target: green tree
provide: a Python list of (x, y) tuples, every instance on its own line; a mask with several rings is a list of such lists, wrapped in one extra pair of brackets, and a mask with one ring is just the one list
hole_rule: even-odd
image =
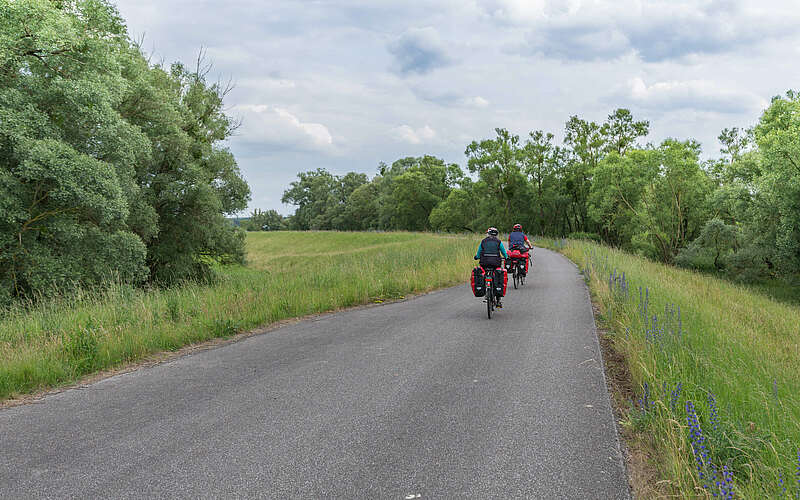
[(342, 229), (363, 230), (374, 229), (378, 228), (379, 218), (379, 207), (378, 203), (379, 191), (378, 182), (374, 181), (359, 186), (349, 195), (344, 213), (346, 224)]
[(244, 254), (240, 234), (226, 223), (222, 215), (242, 210), (250, 193), (230, 154), (219, 146), (233, 127), (220, 108), (224, 90), (206, 83), (202, 73), (185, 71), (180, 64), (168, 72), (150, 65), (137, 46), (131, 43), (116, 9), (106, 1), (0, 0), (0, 263), (0, 303), (16, 296), (38, 296), (57, 291), (68, 291), (76, 285), (92, 286), (114, 278), (131, 284), (151, 279), (191, 277), (208, 268), (209, 259), (239, 258)]
[(609, 153), (614, 152), (623, 157), (627, 151), (635, 145), (637, 138), (646, 136), (649, 132), (649, 121), (634, 121), (632, 115), (628, 109), (619, 108), (609, 115), (600, 130), (605, 142), (605, 151)]
[(275, 210), (263, 211), (259, 209), (255, 209), (250, 215), (249, 220), (243, 225), (247, 231), (275, 231), (285, 229), (285, 224), (284, 217)]
[(629, 247), (633, 238), (639, 230), (636, 215), (647, 187), (653, 184), (659, 174), (662, 155), (660, 151), (649, 149), (641, 150), (635, 149), (622, 156), (615, 151), (603, 158), (595, 168), (588, 201), (589, 213), (594, 224), (598, 228), (604, 240), (615, 245)]
[(390, 222), (389, 228), (409, 230), (430, 230), (429, 217), (435, 206), (445, 199), (456, 182), (460, 181), (463, 175), (460, 169), (455, 165), (448, 165), (441, 159), (426, 155), (422, 157), (414, 158), (410, 157), (399, 160), (393, 165), (394, 176), (385, 180), (390, 181), (391, 190), (384, 200), (383, 211), (391, 210), (391, 216), (387, 218)]
[(465, 183), (464, 187), (454, 189), (448, 194), (447, 198), (436, 206), (431, 212), (429, 217), (429, 221), (432, 228), (439, 231), (456, 232), (472, 232), (481, 230), (475, 225), (478, 218), (478, 201), (471, 185)]
[(713, 218), (706, 222), (697, 238), (677, 255), (676, 262), (684, 266), (702, 268), (706, 267), (703, 262), (704, 257), (711, 261), (711, 267), (716, 270), (720, 270), (724, 267), (722, 259), (729, 253), (735, 251), (738, 246), (738, 232), (736, 227), (726, 224), (721, 219)]
[(767, 260), (779, 274), (790, 275), (800, 272), (800, 139), (800, 94), (789, 90), (785, 97), (775, 97), (764, 113), (754, 131), (755, 138), (762, 160), (763, 173), (757, 180), (757, 200), (754, 208), (757, 212), (752, 222), (758, 226), (753, 244), (766, 248), (774, 248)]
[(283, 193), (282, 202), (298, 206), (292, 218), (292, 229), (303, 230), (312, 229), (313, 222), (325, 214), (328, 206), (328, 199), (336, 189), (338, 182), (334, 175), (323, 169), (319, 168), (312, 171), (298, 173), (298, 180), (291, 183), (290, 187)]
[(475, 141), (468, 145), (465, 152), (468, 158), (468, 170), (473, 173), (477, 172), (480, 180), (485, 184), (490, 196), (494, 197), (497, 206), (490, 202), (486, 208), (493, 211), (489, 216), (497, 221), (493, 224), (501, 228), (513, 224), (512, 199), (525, 187), (526, 181), (521, 169), (520, 160), (520, 141), (519, 136), (511, 134), (507, 129), (495, 128), (496, 137), (492, 139), (485, 139), (479, 142)]
[(646, 187), (635, 215), (640, 228), (633, 241), (641, 250), (665, 262), (672, 262), (676, 254), (691, 241), (698, 236), (707, 219), (705, 202), (714, 185), (699, 164), (700, 145), (694, 141), (680, 141), (669, 139), (663, 142), (657, 150), (657, 162), (660, 171)]
[(606, 146), (601, 127), (594, 122), (583, 120), (573, 115), (568, 121), (565, 128), (565, 144), (568, 149), (563, 188), (570, 200), (567, 222), (569, 232), (591, 231), (588, 222), (588, 198), (591, 187), (591, 181), (593, 172), (603, 155)]

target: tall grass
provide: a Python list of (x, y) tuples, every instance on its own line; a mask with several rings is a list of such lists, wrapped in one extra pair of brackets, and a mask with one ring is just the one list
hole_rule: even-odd
[(415, 233), (382, 233), (294, 232), (262, 233), (248, 233), (246, 266), (230, 266), (220, 269), (220, 280), (213, 285), (189, 284), (165, 290), (143, 290), (118, 285), (99, 293), (40, 304), (32, 308), (18, 308), (5, 311), (0, 319), (0, 400), (71, 382), (86, 374), (132, 362), (159, 351), (176, 350), (185, 345), (234, 334), (288, 318), (389, 299), (464, 282), (467, 278), (478, 239), (472, 236), (443, 236)]
[[(625, 355), (638, 395), (628, 402), (625, 422), (639, 445), (655, 455), (650, 458), (660, 477), (646, 491), (653, 496), (745, 498), (800, 498), (800, 309), (723, 280), (647, 261), (623, 252), (587, 242), (569, 241), (561, 250), (583, 270), (602, 312), (602, 319), (612, 331), (614, 349)], [(546, 244), (559, 246), (558, 240)]]

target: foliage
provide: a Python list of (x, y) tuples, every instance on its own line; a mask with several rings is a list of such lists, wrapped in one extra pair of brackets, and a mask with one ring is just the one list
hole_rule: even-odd
[(222, 216), (243, 209), (250, 194), (231, 154), (219, 146), (235, 126), (221, 110), (225, 89), (206, 83), (202, 67), (192, 72), (177, 63), (168, 70), (151, 64), (129, 37), (116, 9), (105, 0), (60, 1), (40, 0), (0, 0), (0, 247), (0, 306), (15, 297), (34, 298), (115, 280), (138, 285), (147, 279), (161, 281), (196, 277), (208, 270), (208, 258), (239, 259), (243, 256), (243, 241)]
[(284, 217), (274, 210), (262, 211), (256, 208), (250, 215), (249, 219), (245, 222), (244, 227), (247, 231), (275, 231), (285, 229), (286, 225)]

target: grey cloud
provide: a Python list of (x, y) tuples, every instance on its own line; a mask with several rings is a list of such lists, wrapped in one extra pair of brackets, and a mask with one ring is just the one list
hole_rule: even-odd
[(413, 28), (406, 31), (396, 39), (388, 44), (387, 49), (394, 57), (397, 64), (397, 71), (403, 75), (414, 73), (425, 74), (430, 72), (437, 68), (447, 66), (452, 62), (447, 53), (445, 45), (434, 28), (430, 27), (423, 28)]
[[(521, 51), (540, 54), (553, 59), (580, 61), (609, 60), (635, 53), (645, 62), (662, 62), (699, 54), (719, 54), (757, 45), (764, 41), (794, 35), (797, 18), (796, 11), (789, 9), (747, 10), (741, 0), (679, 1), (598, 0), (594, 2), (578, 3), (576, 9), (560, 12), (548, 7), (550, 2), (523, 19), (522, 24), (532, 25)], [(501, 22), (508, 22), (508, 17), (503, 17)]]
[(479, 108), (486, 108), (490, 102), (481, 96), (475, 95), (466, 95), (453, 91), (441, 91), (438, 87), (434, 89), (419, 87), (412, 87), (412, 91), (416, 97), (425, 101), (444, 107)]
[(529, 37), (528, 42), (529, 46), (546, 57), (565, 60), (588, 61), (613, 59), (621, 56), (630, 51), (630, 42), (627, 36), (613, 27), (585, 25), (568, 25), (548, 26), (539, 31), (533, 32)]

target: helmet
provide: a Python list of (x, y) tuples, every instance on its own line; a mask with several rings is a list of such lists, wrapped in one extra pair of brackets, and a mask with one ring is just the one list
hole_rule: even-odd
[(522, 228), (521, 224), (516, 224), (513, 226), (513, 230), (517, 230), (521, 231), (522, 229)]
[(495, 227), (491, 227), (487, 230), (487, 234), (489, 235), (496, 236), (500, 233), (498, 231)]

